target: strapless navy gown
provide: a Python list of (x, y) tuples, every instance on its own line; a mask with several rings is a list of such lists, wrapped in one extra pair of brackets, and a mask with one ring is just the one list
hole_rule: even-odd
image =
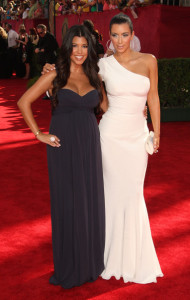
[(47, 145), (48, 166), (49, 172), (51, 204), (52, 233), (54, 268), (54, 274), (50, 279), (50, 283), (61, 286), (65, 288), (69, 288), (83, 284), (84, 282), (96, 280), (102, 272), (104, 268), (105, 217), (104, 196), (102, 165), (99, 130), (94, 112), (94, 108), (98, 105), (99, 99), (97, 90), (92, 90), (85, 95), (81, 96), (69, 89), (60, 89), (58, 92), (58, 99), (59, 103), (53, 113), (50, 128), (50, 133), (55, 135), (60, 138), (61, 147), (55, 148)]

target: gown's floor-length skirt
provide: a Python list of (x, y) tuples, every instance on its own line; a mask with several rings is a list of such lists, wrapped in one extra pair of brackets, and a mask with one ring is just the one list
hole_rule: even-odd
[(147, 166), (147, 154), (145, 148), (145, 142), (148, 132), (146, 121), (142, 113), (134, 115), (120, 114), (115, 113), (108, 110), (105, 114), (100, 122), (101, 146), (102, 150), (106, 216), (106, 239), (104, 259), (105, 269), (101, 276), (105, 279), (110, 279), (112, 275), (117, 279), (123, 278), (124, 282), (148, 283), (152, 282), (156, 282), (156, 277), (163, 276), (157, 257), (152, 239), (147, 211), (143, 194), (144, 179)]
[[(80, 285), (86, 282), (96, 280), (103, 270), (104, 266), (105, 222), (105, 212), (101, 149), (100, 146), (100, 135), (93, 109), (99, 99), (96, 91), (89, 93), (82, 97), (67, 89), (64, 89), (59, 92), (59, 104), (52, 117), (50, 128), (50, 133), (55, 135), (60, 138), (61, 147), (55, 148), (48, 146), (47, 149), (50, 189), (51, 203), (52, 236), (54, 267), (54, 273), (49, 282), (67, 288)], [(89, 108), (89, 104), (94, 106)], [(68, 107), (69, 104), (73, 106)]]

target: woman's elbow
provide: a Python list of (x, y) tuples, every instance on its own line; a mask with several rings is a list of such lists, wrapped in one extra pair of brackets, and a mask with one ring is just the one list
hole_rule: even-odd
[(17, 105), (20, 110), (20, 98), (17, 102)]
[(22, 102), (21, 98), (17, 101), (17, 105), (20, 110), (22, 106)]
[(24, 106), (24, 99), (22, 97), (17, 101), (17, 105), (20, 111), (21, 109), (21, 112)]
[(150, 97), (147, 98), (147, 102), (149, 106), (155, 106), (159, 105), (160, 102), (159, 97), (157, 94), (156, 96)]

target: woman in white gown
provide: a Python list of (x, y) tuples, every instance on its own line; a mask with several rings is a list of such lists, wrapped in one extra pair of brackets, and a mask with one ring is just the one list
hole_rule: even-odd
[(133, 282), (145, 284), (145, 283), (156, 282), (156, 277), (163, 276), (157, 257), (152, 239), (147, 211), (143, 194), (144, 179), (146, 171), (148, 154), (145, 149), (145, 143), (148, 133), (147, 123), (143, 113), (144, 106), (147, 100), (151, 116), (155, 134), (154, 141), (154, 149), (155, 153), (159, 147), (160, 121), (160, 112), (159, 99), (157, 89), (157, 64), (156, 59), (152, 55), (135, 52), (130, 49), (130, 42), (134, 35), (131, 19), (122, 13), (112, 18), (110, 25), (110, 37), (116, 51), (114, 55), (104, 58), (99, 61), (100, 72), (99, 73), (106, 86), (108, 101), (108, 108), (100, 122), (99, 128), (100, 128), (104, 181), (106, 213), (106, 241), (104, 258), (105, 268), (101, 276), (105, 279), (110, 279), (112, 275), (117, 279), (123, 277), (124, 282)]

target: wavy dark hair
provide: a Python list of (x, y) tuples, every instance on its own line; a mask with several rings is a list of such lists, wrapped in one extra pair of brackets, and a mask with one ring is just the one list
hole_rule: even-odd
[(97, 64), (98, 63), (98, 59), (96, 54), (95, 45), (92, 39), (91, 35), (86, 27), (82, 25), (73, 25), (67, 32), (64, 38), (59, 54), (56, 64), (57, 75), (53, 82), (52, 101), (52, 110), (56, 107), (58, 103), (57, 94), (58, 90), (64, 87), (67, 83), (68, 79), (70, 75), (70, 69), (71, 61), (70, 57), (72, 53), (73, 49), (72, 44), (73, 39), (75, 36), (79, 37), (83, 37), (87, 40), (88, 46), (88, 55), (82, 66), (85, 74), (88, 78), (90, 83), (98, 92), (101, 103), (103, 97), (101, 90), (101, 81), (98, 75), (99, 68)]

